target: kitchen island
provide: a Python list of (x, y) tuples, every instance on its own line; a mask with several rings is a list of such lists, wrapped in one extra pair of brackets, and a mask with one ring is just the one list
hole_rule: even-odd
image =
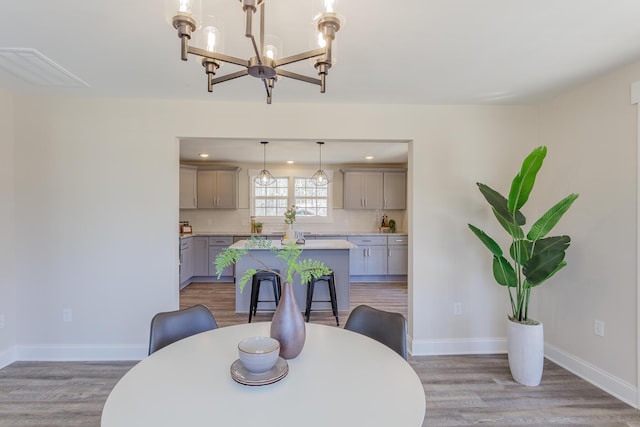
[[(334, 272), (338, 310), (349, 310), (350, 304), (349, 275), (349, 258), (350, 250), (357, 246), (346, 240), (306, 240), (302, 246), (303, 251), (299, 259), (311, 259), (324, 262), (326, 266)], [(282, 274), (286, 274), (286, 264), (267, 248), (254, 248), (249, 250), (252, 256), (244, 255), (236, 264), (236, 313), (248, 313), (250, 304), (251, 282), (247, 283), (243, 292), (240, 291), (239, 280), (247, 269), (253, 268), (258, 269), (265, 268), (253, 257), (257, 258), (272, 268), (280, 270)], [(299, 277), (295, 277), (293, 289), (296, 300), (301, 310), (305, 310), (307, 285), (300, 285)], [(314, 290), (314, 301), (330, 301), (327, 286), (319, 285)], [(270, 285), (260, 287), (260, 300), (274, 300), (273, 293)], [(330, 302), (317, 302), (312, 305), (313, 310), (331, 310)], [(275, 310), (275, 302), (260, 302), (257, 310)], [(240, 240), (230, 247), (238, 249), (244, 248), (250, 241)], [(275, 248), (283, 247), (279, 241), (271, 242)]]

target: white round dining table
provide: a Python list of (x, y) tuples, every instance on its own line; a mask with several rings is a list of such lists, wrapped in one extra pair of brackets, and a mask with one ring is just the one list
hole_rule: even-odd
[(241, 385), (232, 378), (229, 368), (238, 357), (237, 345), (240, 340), (254, 336), (269, 336), (270, 322), (260, 322), (219, 328), (195, 335), (172, 344), (143, 359), (121, 378), (109, 395), (103, 409), (101, 427), (184, 426), (264, 427), (323, 426), (411, 427), (422, 425), (425, 413), (425, 394), (421, 381), (407, 361), (386, 346), (363, 335), (336, 327), (310, 323), (306, 324), (306, 340), (304, 348), (298, 357), (288, 360), (289, 372), (284, 378), (272, 384), (257, 386)]

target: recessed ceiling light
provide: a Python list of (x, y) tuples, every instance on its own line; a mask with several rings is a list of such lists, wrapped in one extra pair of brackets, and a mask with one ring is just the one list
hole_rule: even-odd
[(287, 160), (286, 163), (289, 164), (294, 164), (294, 161), (292, 160)]
[(367, 160), (371, 160), (374, 159), (374, 156), (368, 155), (370, 156), (365, 156), (366, 161)]
[(206, 153), (201, 153), (200, 152), (199, 157), (203, 158), (207, 158), (210, 156)]

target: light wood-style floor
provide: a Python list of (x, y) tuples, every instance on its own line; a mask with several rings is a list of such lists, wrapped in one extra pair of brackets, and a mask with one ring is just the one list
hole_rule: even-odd
[[(479, 424), (493, 426), (640, 426), (640, 412), (614, 398), (549, 361), (545, 361), (545, 369), (541, 385), (537, 387), (523, 387), (511, 380), (506, 355), (469, 355), (465, 356), (428, 356), (410, 357), (409, 362), (417, 372), (424, 385), (427, 409), (423, 426), (466, 426)], [(110, 391), (116, 383), (135, 363), (130, 361), (117, 362), (17, 362), (0, 370), (0, 427), (41, 426), (99, 426), (102, 407)], [(199, 284), (190, 286), (181, 292), (181, 305), (186, 306), (201, 302), (211, 308), (220, 326), (247, 322), (247, 316), (233, 314), (233, 287), (226, 285)], [(353, 306), (364, 303), (383, 309), (406, 313), (406, 284), (352, 284)], [(311, 321), (336, 326), (330, 313), (313, 312)], [(340, 313), (340, 324), (344, 324), (348, 315), (347, 311)], [(268, 320), (271, 314), (259, 313), (258, 320)]]

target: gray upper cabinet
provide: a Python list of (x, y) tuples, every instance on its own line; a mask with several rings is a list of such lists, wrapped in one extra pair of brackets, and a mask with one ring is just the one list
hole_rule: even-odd
[(197, 207), (201, 209), (237, 209), (237, 169), (224, 169), (222, 170), (198, 170), (197, 175)]
[(344, 209), (379, 209), (383, 208), (383, 176), (382, 172), (363, 171), (345, 171), (344, 176)]
[(358, 209), (362, 210), (369, 209), (373, 210), (378, 209), (393, 209), (402, 210), (406, 209), (406, 171), (392, 170), (394, 171), (376, 170), (344, 170), (344, 195), (344, 209)]
[(194, 167), (181, 165), (180, 168), (179, 184), (180, 190), (179, 200), (180, 204), (180, 209), (197, 209), (197, 201), (196, 197), (197, 191), (197, 168)]
[(384, 199), (383, 204), (384, 209), (391, 209), (402, 210), (406, 209), (406, 172), (402, 171), (396, 172), (384, 172), (383, 181), (384, 182), (383, 189), (383, 193)]

